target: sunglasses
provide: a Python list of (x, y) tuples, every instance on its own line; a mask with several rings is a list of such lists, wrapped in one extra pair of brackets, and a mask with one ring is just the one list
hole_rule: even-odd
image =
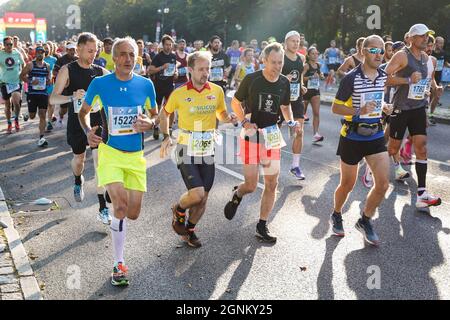
[(372, 54), (380, 54), (382, 55), (386, 52), (385, 51), (384, 49), (376, 48), (366, 48), (367, 51)]
[(13, 46), (13, 43), (6, 43), (3, 45), (8, 46)]

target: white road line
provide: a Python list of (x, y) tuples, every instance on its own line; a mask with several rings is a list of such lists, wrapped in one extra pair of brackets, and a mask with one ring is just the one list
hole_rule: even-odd
[[(245, 180), (244, 176), (236, 172), (224, 167), (221, 165), (216, 164), (216, 168), (221, 171), (230, 175), (240, 180), (245, 181)], [(257, 186), (259, 188), (262, 190), (264, 190), (264, 185), (260, 183), (258, 183)]]

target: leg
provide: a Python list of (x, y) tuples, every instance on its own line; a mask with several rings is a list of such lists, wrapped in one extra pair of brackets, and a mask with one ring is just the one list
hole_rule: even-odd
[[(46, 109), (39, 109), (39, 133), (40, 137), (43, 137), (44, 135), (46, 124)], [(30, 117), (31, 119), (31, 115), (30, 113)]]
[(426, 185), (427, 163), (427, 136), (422, 135), (412, 136), (412, 140), (416, 155), (416, 171), (418, 178), (418, 188), (419, 194), (426, 190)]
[(358, 165), (349, 165), (345, 163), (341, 160), (340, 170), (341, 172), (341, 176), (340, 183), (338, 187), (335, 192), (334, 199), (334, 211), (337, 213), (341, 213), (342, 209), (346, 202), (350, 193), (353, 189), (356, 183), (359, 168)]
[(84, 171), (85, 155), (87, 154), (84, 152), (80, 154), (74, 154), (73, 158), (71, 162), (72, 170), (75, 177), (77, 177), (81, 176)]
[(6, 99), (5, 100), (5, 115), (8, 123), (11, 123), (11, 118), (12, 114), (11, 109), (11, 102), (10, 98)]
[(267, 166), (263, 166), (265, 186), (261, 202), (260, 215), (260, 220), (267, 221), (269, 217), (271, 212), (272, 212), (275, 201), (276, 190), (278, 185), (278, 180), (280, 169), (280, 160), (271, 160)]
[(389, 187), (389, 158), (388, 153), (385, 152), (377, 154), (368, 156), (365, 159), (373, 174), (374, 180), (374, 186), (369, 193), (365, 204), (364, 213), (368, 218), (372, 218), (375, 214), (376, 209), (384, 198), (385, 194)]
[(320, 95), (319, 95), (312, 97), (311, 102), (311, 103), (313, 111), (313, 129), (314, 134), (318, 134), (319, 133), (320, 117)]
[(137, 220), (139, 217), (141, 210), (144, 193), (139, 191), (131, 190), (127, 190), (128, 196), (127, 206), (126, 217), (131, 220)]
[(98, 184), (98, 177), (97, 173), (98, 163), (98, 149), (93, 149), (92, 151), (92, 155), (94, 164), (95, 174), (95, 181), (97, 188), (97, 193), (98, 195), (102, 194), (102, 196), (105, 192), (105, 188), (103, 187), (99, 187)]
[(253, 193), (256, 189), (259, 178), (259, 165), (244, 165), (243, 167), (243, 171), (245, 179), (245, 181), (239, 185), (238, 189), (237, 190), (237, 195), (240, 199), (241, 198), (247, 194)]
[(206, 208), (206, 204), (208, 199), (209, 192), (204, 192), (204, 195), (201, 202), (198, 204), (192, 207), (191, 208), (189, 212), (189, 219), (188, 223), (195, 225), (199, 222), (205, 212)]
[(21, 93), (19, 92), (13, 92), (11, 98), (12, 103), (13, 105), (16, 118), (16, 120), (17, 122), (20, 114), (21, 106)]

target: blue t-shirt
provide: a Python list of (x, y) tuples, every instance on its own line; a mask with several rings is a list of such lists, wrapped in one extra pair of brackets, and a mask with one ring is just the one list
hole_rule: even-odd
[[(50, 72), (51, 76), (54, 69), (55, 65), (58, 59), (53, 56), (48, 56), (43, 60), (49, 65), (50, 68)], [(50, 95), (52, 93), (53, 89), (53, 84), (49, 84), (47, 87), (47, 93)]]
[(91, 83), (87, 91), (85, 98), (86, 103), (93, 108), (101, 111), (103, 127), (102, 137), (105, 144), (115, 149), (127, 152), (136, 152), (144, 150), (144, 133), (134, 133), (132, 126), (136, 120), (139, 114), (145, 113), (145, 110), (149, 110), (157, 107), (155, 90), (152, 81), (139, 75), (134, 74), (132, 79), (128, 81), (120, 81), (113, 72), (104, 76), (95, 78)]
[[(379, 117), (367, 118), (361, 119), (361, 116), (349, 116), (344, 119), (349, 122), (373, 124), (381, 122), (381, 111), (385, 85), (387, 78), (387, 74), (382, 70), (378, 68), (378, 75), (374, 82), (373, 82), (365, 76), (360, 65), (348, 73), (342, 80), (335, 99), (335, 103), (342, 104), (349, 108), (358, 109), (362, 107), (361, 103), (372, 101), (376, 101), (378, 105)], [(384, 137), (384, 133), (382, 130), (372, 136), (364, 136), (360, 135), (355, 132), (346, 129), (346, 125), (344, 125), (341, 131), (341, 135), (351, 140), (360, 141), (372, 141)]]
[(238, 50), (229, 49), (226, 54), (228, 55), (230, 59), (230, 63), (233, 71), (236, 70), (237, 65), (239, 64), (241, 55), (242, 53)]

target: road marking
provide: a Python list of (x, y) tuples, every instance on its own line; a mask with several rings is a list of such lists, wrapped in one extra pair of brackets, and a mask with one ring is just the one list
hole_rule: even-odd
[[(244, 176), (236, 172), (224, 167), (221, 165), (216, 164), (216, 168), (221, 171), (230, 175), (240, 180), (245, 181), (245, 180)], [(257, 186), (259, 188), (262, 190), (264, 190), (264, 185), (260, 183), (258, 183)]]

